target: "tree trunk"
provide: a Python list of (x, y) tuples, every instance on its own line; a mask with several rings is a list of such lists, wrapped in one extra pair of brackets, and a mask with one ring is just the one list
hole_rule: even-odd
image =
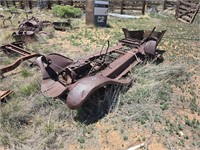
[(89, 25), (93, 25), (94, 23), (94, 1), (96, 0), (86, 0), (86, 24)]

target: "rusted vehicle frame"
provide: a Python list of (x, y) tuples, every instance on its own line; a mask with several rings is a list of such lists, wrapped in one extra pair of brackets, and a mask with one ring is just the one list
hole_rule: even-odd
[(15, 54), (20, 55), (22, 56), (13, 62), (13, 63), (8, 65), (1, 68), (0, 69), (0, 76), (3, 76), (3, 74), (13, 70), (15, 69), (24, 61), (32, 58), (41, 56), (42, 55), (38, 53), (34, 53), (27, 51), (29, 50), (24, 49), (22, 45), (24, 44), (21, 42), (15, 42), (13, 43), (4, 45), (0, 47), (0, 48), (4, 53), (9, 55), (10, 54)]
[(158, 32), (154, 32), (155, 28), (151, 31), (128, 31), (127, 29), (123, 29), (125, 36), (116, 46), (109, 48), (109, 41), (106, 50), (100, 52), (96, 54), (74, 61), (64, 56), (57, 54), (51, 54), (37, 58), (36, 63), (40, 68), (42, 73), (43, 81), (42, 79), (41, 89), (45, 96), (56, 98), (67, 94), (66, 102), (68, 107), (72, 109), (75, 109), (81, 106), (89, 97), (93, 93), (103, 87), (109, 85), (127, 85), (131, 84), (134, 78), (132, 76), (128, 76), (128, 74), (133, 67), (140, 63), (144, 61), (146, 57), (151, 56), (149, 57), (154, 58), (157, 56), (156, 49), (157, 46), (165, 32), (166, 31)]

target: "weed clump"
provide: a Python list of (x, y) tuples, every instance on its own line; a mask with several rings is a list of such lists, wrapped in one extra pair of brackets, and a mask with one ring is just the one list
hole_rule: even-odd
[[(128, 93), (121, 97), (123, 102), (122, 108), (125, 108), (129, 115), (127, 118), (129, 122), (134, 121), (138, 122), (143, 126), (150, 125), (153, 134), (156, 130), (156, 123), (162, 124), (165, 121), (164, 114), (170, 111), (173, 106), (177, 103), (175, 99), (173, 99), (174, 89), (175, 85), (180, 82), (183, 78), (185, 82), (188, 80), (186, 71), (184, 67), (178, 64), (170, 64), (172, 65), (167, 64), (155, 65), (150, 63), (143, 66), (141, 66), (134, 68), (133, 73), (136, 79), (136, 81), (133, 86)], [(173, 125), (168, 129), (172, 134), (173, 129), (172, 131)]]
[(22, 69), (21, 74), (22, 77), (25, 78), (26, 78), (32, 75), (32, 73), (26, 69)]
[(30, 95), (34, 92), (36, 92), (39, 88), (37, 84), (35, 83), (31, 83), (23, 85), (22, 85), (20, 89), (21, 94), (25, 96), (29, 96)]
[(67, 6), (55, 5), (52, 7), (52, 11), (53, 15), (63, 18), (73, 17), (72, 18), (80, 17), (82, 13), (81, 9), (73, 7), (74, 6), (65, 5)]

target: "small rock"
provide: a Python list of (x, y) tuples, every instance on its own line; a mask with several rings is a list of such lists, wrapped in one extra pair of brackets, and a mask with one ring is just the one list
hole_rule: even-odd
[(182, 131), (179, 132), (182, 137), (184, 135)]

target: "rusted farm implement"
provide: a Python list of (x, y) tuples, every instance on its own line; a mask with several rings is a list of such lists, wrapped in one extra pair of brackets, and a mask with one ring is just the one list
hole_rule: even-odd
[(128, 85), (132, 83), (133, 79), (132, 77), (128, 75), (131, 69), (138, 64), (143, 62), (147, 58), (161, 58), (156, 51), (156, 47), (164, 35), (165, 31), (159, 32), (154, 32), (155, 28), (151, 31), (146, 31), (142, 30), (138, 31), (130, 31), (126, 29), (123, 29), (125, 36), (125, 38), (119, 41), (119, 42), (116, 46), (109, 48), (109, 41), (106, 50), (102, 51), (98, 53), (85, 58), (80, 59), (76, 61), (66, 57), (59, 54), (53, 53), (45, 56), (37, 57), (36, 64), (41, 68), (42, 78), (41, 89), (43, 94), (49, 97), (54, 97), (52, 98), (61, 97), (67, 94), (66, 102), (68, 107), (71, 109), (76, 109), (82, 105), (95, 91), (97, 91), (103, 87), (110, 85)]

